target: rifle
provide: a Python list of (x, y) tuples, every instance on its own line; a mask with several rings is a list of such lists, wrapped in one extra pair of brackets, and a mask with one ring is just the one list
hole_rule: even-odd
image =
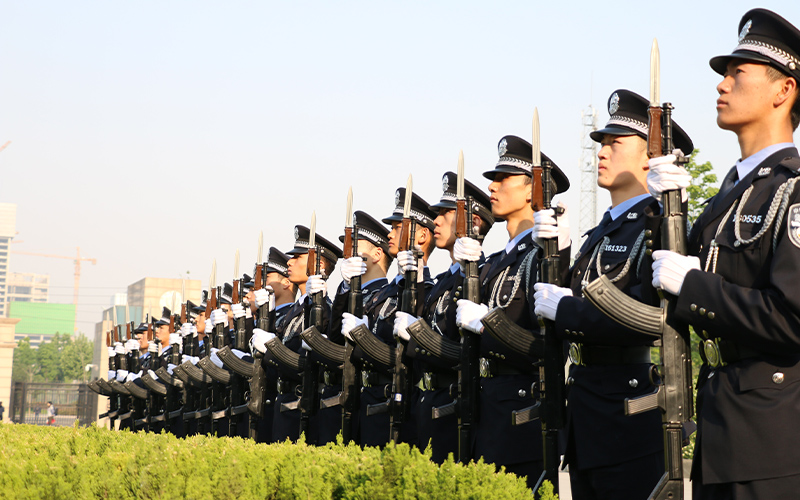
[[(360, 389), (359, 384), (360, 380), (353, 358), (354, 343), (346, 339), (345, 344), (341, 399), (342, 407), (342, 439), (346, 443), (355, 441), (353, 434), (353, 416), (359, 411), (360, 401)], [(352, 186), (348, 192), (344, 240), (344, 256), (358, 257), (358, 228), (352, 221)], [(363, 317), (363, 299), (361, 287), (361, 275), (351, 277), (350, 284), (350, 289), (347, 299), (347, 311), (357, 318)]]
[[(249, 437), (258, 442), (258, 419), (263, 418), (267, 387), (267, 379), (266, 372), (262, 365), (264, 354), (257, 350), (253, 353), (254, 359), (252, 367), (248, 405), (248, 409), (251, 413)], [(254, 277), (254, 289), (260, 289), (266, 286), (267, 266), (262, 264), (263, 242), (263, 231), (259, 237), (257, 261)], [(258, 309), (257, 327), (268, 332), (274, 330), (274, 307), (270, 308), (270, 302), (261, 305)]]
[[(119, 407), (118, 402), (118, 396), (115, 392), (114, 388), (110, 385), (110, 380), (106, 381), (101, 378), (98, 382), (108, 394), (109, 400), (109, 411), (105, 414), (100, 416), (100, 418), (108, 417), (109, 419), (110, 429), (114, 430), (114, 422), (117, 416)], [(112, 329), (106, 332), (106, 342), (109, 347), (114, 348), (114, 343), (113, 326), (112, 324)], [(112, 354), (108, 359), (108, 370), (116, 372), (116, 355)]]
[[(310, 419), (316, 412), (319, 407), (319, 392), (318, 388), (319, 378), (319, 364), (306, 357), (306, 362), (302, 374), (302, 390), (298, 405), (300, 409), (300, 434), (306, 433), (306, 439), (308, 440)], [(307, 276), (318, 275), (322, 272), (320, 260), (322, 254), (316, 247), (316, 215), (312, 212), (312, 219), (310, 228), (309, 247), (307, 262)], [(307, 326), (315, 326), (318, 330), (322, 329), (324, 309), (324, 292), (311, 295), (311, 306), (307, 319)]]
[[(409, 417), (410, 405), (408, 399), (411, 393), (412, 385), (410, 362), (406, 362), (405, 351), (408, 343), (398, 337), (397, 344), (394, 350), (394, 368), (392, 376), (391, 398), (389, 402), (390, 424), (390, 440), (398, 444), (401, 440), (400, 433), (404, 421)], [(410, 215), (413, 181), (412, 176), (409, 175), (405, 192), (403, 217), (399, 242), (399, 251), (410, 251), (414, 252), (417, 262), (421, 261), (421, 254), (416, 248), (416, 220)], [(400, 298), (400, 310), (413, 315), (417, 315), (417, 292), (418, 270), (409, 269), (404, 274), (404, 286)]]
[[(654, 500), (683, 498), (682, 437), (682, 424), (694, 415), (693, 401), (691, 353), (688, 332), (679, 332), (670, 325), (677, 298), (659, 290), (660, 307), (645, 305), (621, 292), (607, 277), (603, 276), (588, 285), (584, 290), (584, 296), (598, 308), (617, 322), (633, 330), (660, 337), (656, 344), (660, 352), (660, 363), (656, 369), (662, 381), (654, 393), (625, 401), (625, 415), (633, 415), (656, 409), (661, 410), (662, 415), (665, 451), (665, 472), (649, 497)], [(650, 158), (670, 154), (674, 148), (672, 137), (672, 103), (660, 104), (660, 74), (658, 45), (654, 38), (651, 54), (650, 102), (647, 147)], [(686, 206), (682, 203), (680, 189), (662, 193), (663, 213), (661, 223), (661, 248), (685, 255), (687, 248), (687, 233)]]
[[(479, 417), (478, 407), (479, 379), (480, 374), (479, 367), (480, 336), (464, 328), (459, 328), (461, 346), (459, 363), (456, 408), (458, 415), (458, 460), (462, 463), (467, 463), (472, 459), (471, 448), (471, 439), (473, 428)], [(456, 214), (456, 237), (480, 238), (473, 224), (473, 201), (464, 197), (464, 167), (463, 152), (460, 152), (457, 175)], [(463, 264), (464, 268), (463, 297), (475, 303), (480, 303), (480, 287), (478, 261), (468, 261)]]
[[(230, 415), (229, 430), (229, 435), (236, 436), (238, 431), (239, 416), (247, 412), (247, 404), (245, 400), (245, 385), (248, 383), (242, 375), (233, 370), (230, 378), (229, 395), (229, 411)], [(246, 318), (244, 316), (234, 319), (235, 327), (234, 341), (233, 348), (243, 352), (247, 349), (246, 345), (247, 341), (246, 323)], [(233, 281), (232, 304), (241, 304), (243, 297), (243, 282), (240, 278)], [(234, 277), (239, 277), (239, 251), (238, 248), (236, 252)], [(237, 356), (231, 352), (231, 346), (225, 346), (217, 353), (224, 351), (233, 355), (233, 357), (239, 360)], [(229, 368), (231, 367), (222, 360), (224, 365)], [(251, 371), (253, 369), (248, 365)]]

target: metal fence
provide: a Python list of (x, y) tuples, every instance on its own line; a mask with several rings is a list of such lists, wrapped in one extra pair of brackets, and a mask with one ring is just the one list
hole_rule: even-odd
[(77, 419), (82, 427), (88, 425), (96, 419), (98, 402), (96, 393), (92, 392), (86, 384), (35, 383), (19, 382), (14, 382), (12, 388), (12, 395), (9, 410), (10, 417), (13, 422), (40, 425), (47, 425), (47, 402), (51, 402), (56, 410), (55, 425), (62, 426), (72, 426)]

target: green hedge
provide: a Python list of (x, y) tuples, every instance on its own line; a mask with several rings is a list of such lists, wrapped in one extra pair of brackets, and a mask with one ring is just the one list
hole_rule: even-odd
[(509, 499), (532, 498), (523, 480), (511, 474), (495, 473), (494, 466), (480, 462), (463, 466), (450, 461), (438, 466), (430, 461), (430, 455), (405, 445), (363, 449), (354, 445), (331, 444), (321, 447), (287, 443), (265, 445), (238, 438), (216, 438), (202, 435), (180, 440), (169, 434), (118, 432), (92, 426), (85, 428), (46, 427), (25, 425), (0, 425), (0, 498), (29, 499), (222, 499), (418, 499)]

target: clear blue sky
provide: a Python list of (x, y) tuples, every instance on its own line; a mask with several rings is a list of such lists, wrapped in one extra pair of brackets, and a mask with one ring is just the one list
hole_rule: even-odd
[[(650, 44), (658, 37), (662, 63), (662, 98), (676, 105), (675, 115), (702, 153), (722, 173), (739, 157), (736, 137), (715, 127), (716, 74), (707, 66), (709, 57), (729, 52), (736, 44), (738, 19), (754, 4), (734, 1), (713, 8), (711, 2), (201, 2), (5, 1), (0, 18), (0, 143), (13, 142), (0, 156), (0, 201), (18, 203), (18, 250), (73, 256), (76, 247), (99, 264), (83, 266), (79, 328), (90, 333), (112, 294), (145, 276), (176, 277), (184, 271), (207, 284), (213, 258), (218, 260), (219, 281), (231, 278), (235, 249), (241, 248), (243, 271), (255, 260), (258, 232), (265, 231), (265, 245), (290, 249), (294, 224), (309, 224), (312, 209), (317, 211), (319, 233), (331, 239), (341, 234), (347, 188), (352, 184), (356, 207), (381, 218), (391, 213), (394, 191), (412, 172), (416, 191), (433, 204), (440, 194), (442, 172), (455, 169), (459, 148), (464, 150), (468, 179), (485, 186), (481, 173), (495, 164), (497, 140), (508, 133), (528, 138), (533, 108), (539, 107), (543, 149), (570, 176), (574, 188), (565, 197), (577, 228), (581, 111), (592, 103), (600, 112), (600, 124), (606, 123), (606, 98), (619, 87), (647, 94)], [(12, 256), (12, 271), (51, 273), (54, 302), (71, 302), (73, 266), (66, 260)], [(761, 3), (800, 26), (800, 3), (770, 1)], [(507, 237), (500, 224), (486, 241), (489, 252), (498, 249)], [(442, 254), (432, 260), (436, 273), (447, 265)]]

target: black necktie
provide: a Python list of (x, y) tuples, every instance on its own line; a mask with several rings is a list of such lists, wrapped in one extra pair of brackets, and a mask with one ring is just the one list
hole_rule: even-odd
[(603, 234), (605, 228), (612, 222), (612, 218), (610, 214), (610, 210), (607, 210), (604, 215), (600, 222), (592, 232), (589, 238), (589, 242), (586, 246), (587, 249), (592, 249), (600, 239)]

